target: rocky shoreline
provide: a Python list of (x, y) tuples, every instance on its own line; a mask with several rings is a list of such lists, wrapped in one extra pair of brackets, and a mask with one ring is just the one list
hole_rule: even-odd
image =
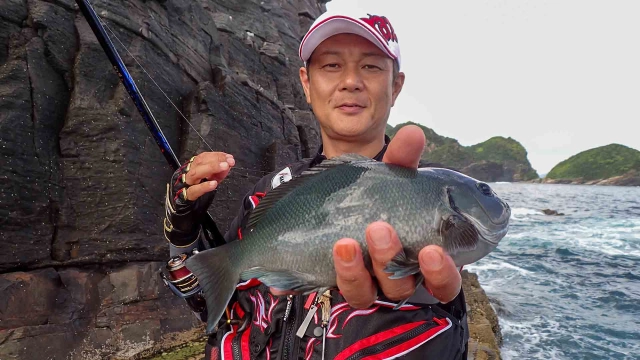
[(585, 185), (617, 186), (640, 186), (640, 172), (633, 170), (621, 175), (604, 179), (586, 180), (582, 178), (566, 179), (558, 179), (542, 178), (526, 181), (530, 183), (555, 184)]
[(501, 359), (500, 347), (502, 344), (502, 335), (499, 323), (498, 317), (488, 297), (479, 282), (476, 274), (463, 269), (462, 275), (464, 291), (467, 305), (469, 329), (470, 333), (468, 360), (497, 360)]
[[(463, 284), (467, 305), (469, 328), (470, 332), (468, 360), (497, 360), (501, 359), (500, 347), (502, 343), (502, 336), (497, 315), (479, 282), (476, 274), (463, 270), (462, 274)], [(206, 339), (202, 334), (202, 329), (195, 329), (189, 332), (181, 334), (180, 338), (163, 341), (131, 357), (123, 358), (117, 360), (200, 360), (204, 358), (203, 353)]]

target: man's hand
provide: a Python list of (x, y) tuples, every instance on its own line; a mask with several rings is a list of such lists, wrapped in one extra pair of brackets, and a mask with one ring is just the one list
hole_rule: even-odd
[(230, 170), (235, 164), (233, 156), (222, 152), (205, 152), (194, 157), (174, 172), (168, 185), (165, 203), (165, 214), (164, 229), (165, 237), (174, 245), (180, 247), (191, 246), (195, 241), (200, 230), (198, 224), (199, 220), (211, 204), (214, 197), (214, 191), (222, 180), (226, 178)]
[[(338, 240), (333, 249), (334, 263), (337, 274), (337, 284), (342, 294), (351, 306), (357, 308), (367, 308), (377, 299), (377, 288), (369, 271), (365, 268), (361, 249), (357, 241), (347, 238)], [(373, 271), (383, 292), (387, 298), (396, 301), (403, 300), (412, 295), (415, 289), (415, 276), (398, 279), (389, 279), (390, 274), (384, 271), (387, 263), (403, 248), (394, 229), (386, 222), (375, 222), (366, 228), (366, 240), (373, 267)], [(444, 253), (442, 247), (431, 245), (422, 249), (419, 254), (420, 269), (425, 278), (424, 286), (431, 291), (434, 297), (444, 303), (451, 302), (458, 294), (461, 287), (461, 279), (460, 274), (451, 257)], [(419, 127), (410, 125), (402, 128), (388, 146), (383, 162), (417, 169), (425, 144), (424, 134)]]
[(222, 180), (224, 180), (229, 173), (230, 169), (235, 165), (235, 161), (232, 155), (221, 152), (204, 152), (194, 157), (189, 166), (189, 168), (186, 172), (184, 180), (188, 186), (187, 197), (188, 201), (194, 201), (203, 195), (214, 190)]

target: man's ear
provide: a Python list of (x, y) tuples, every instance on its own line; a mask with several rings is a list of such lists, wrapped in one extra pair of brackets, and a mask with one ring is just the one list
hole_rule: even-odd
[(405, 74), (403, 72), (399, 72), (393, 81), (392, 88), (392, 102), (391, 106), (393, 107), (397, 98), (401, 91), (404, 83), (405, 78)]
[(302, 86), (305, 94), (306, 100), (308, 104), (312, 104), (311, 103), (309, 88), (309, 78), (308, 69), (305, 67), (301, 67), (299, 71), (299, 75)]

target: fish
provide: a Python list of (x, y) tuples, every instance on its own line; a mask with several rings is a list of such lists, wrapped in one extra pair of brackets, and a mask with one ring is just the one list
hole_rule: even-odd
[(356, 154), (348, 154), (327, 160), (269, 191), (252, 212), (244, 229), (242, 239), (200, 252), (188, 258), (186, 264), (199, 281), (207, 306), (207, 333), (214, 332), (239, 282), (255, 279), (270, 287), (307, 294), (337, 287), (332, 251), (335, 242), (342, 238), (354, 238), (362, 247), (365, 266), (372, 273), (371, 259), (367, 252), (365, 229), (371, 222), (384, 221), (394, 227), (404, 248), (388, 264), (385, 269), (394, 279), (419, 274), (418, 252), (430, 244), (440, 245), (453, 259), (457, 267), (470, 264), (489, 254), (507, 233), (511, 211), (509, 205), (497, 196), (488, 184), (453, 170), (444, 168), (408, 168), (381, 162)]

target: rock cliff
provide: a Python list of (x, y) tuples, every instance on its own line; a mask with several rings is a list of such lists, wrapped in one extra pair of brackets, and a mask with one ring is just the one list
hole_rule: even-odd
[[(133, 359), (162, 348), (202, 336), (200, 325), (183, 301), (169, 292), (161, 283), (158, 273), (168, 257), (168, 249), (161, 231), (165, 186), (171, 172), (89, 27), (72, 0), (6, 0), (0, 3), (0, 205), (0, 359)], [(221, 150), (234, 154), (239, 165), (218, 192), (211, 211), (223, 232), (238, 206), (237, 200), (265, 173), (314, 152), (320, 143), (319, 130), (299, 88), (297, 46), (306, 29), (325, 9), (324, 0), (237, 1), (229, 0), (93, 0), (92, 2), (174, 150), (182, 162), (198, 151)]]
[[(422, 128), (427, 140), (423, 155), (425, 161), (442, 164), (456, 169), (465, 174), (480, 180), (489, 182), (504, 181), (511, 182), (526, 181), (539, 177), (529, 162), (525, 148), (518, 142), (512, 138), (494, 137), (481, 143), (470, 146), (462, 146), (457, 140), (439, 135), (431, 129), (419, 124), (414, 124)], [(400, 128), (409, 123), (404, 123), (393, 127), (387, 126), (387, 134), (392, 137)]]
[[(198, 325), (187, 307), (159, 283), (158, 271), (169, 256), (162, 230), (164, 188), (171, 172), (75, 2), (68, 0), (5, 0), (0, 5), (0, 197), (0, 359), (36, 359), (46, 354), (49, 359), (100, 359), (112, 356), (125, 357)], [(93, 0), (93, 4), (166, 135), (182, 162), (194, 153), (209, 149), (179, 113), (183, 114), (213, 148), (234, 154), (239, 168), (218, 192), (214, 203), (215, 217), (223, 232), (238, 206), (237, 201), (263, 173), (313, 152), (319, 146), (319, 133), (297, 80), (299, 40), (314, 19), (325, 11), (324, 1), (308, 0), (261, 1), (198, 0), (190, 1)], [(130, 55), (138, 60), (177, 108), (172, 106)]]

